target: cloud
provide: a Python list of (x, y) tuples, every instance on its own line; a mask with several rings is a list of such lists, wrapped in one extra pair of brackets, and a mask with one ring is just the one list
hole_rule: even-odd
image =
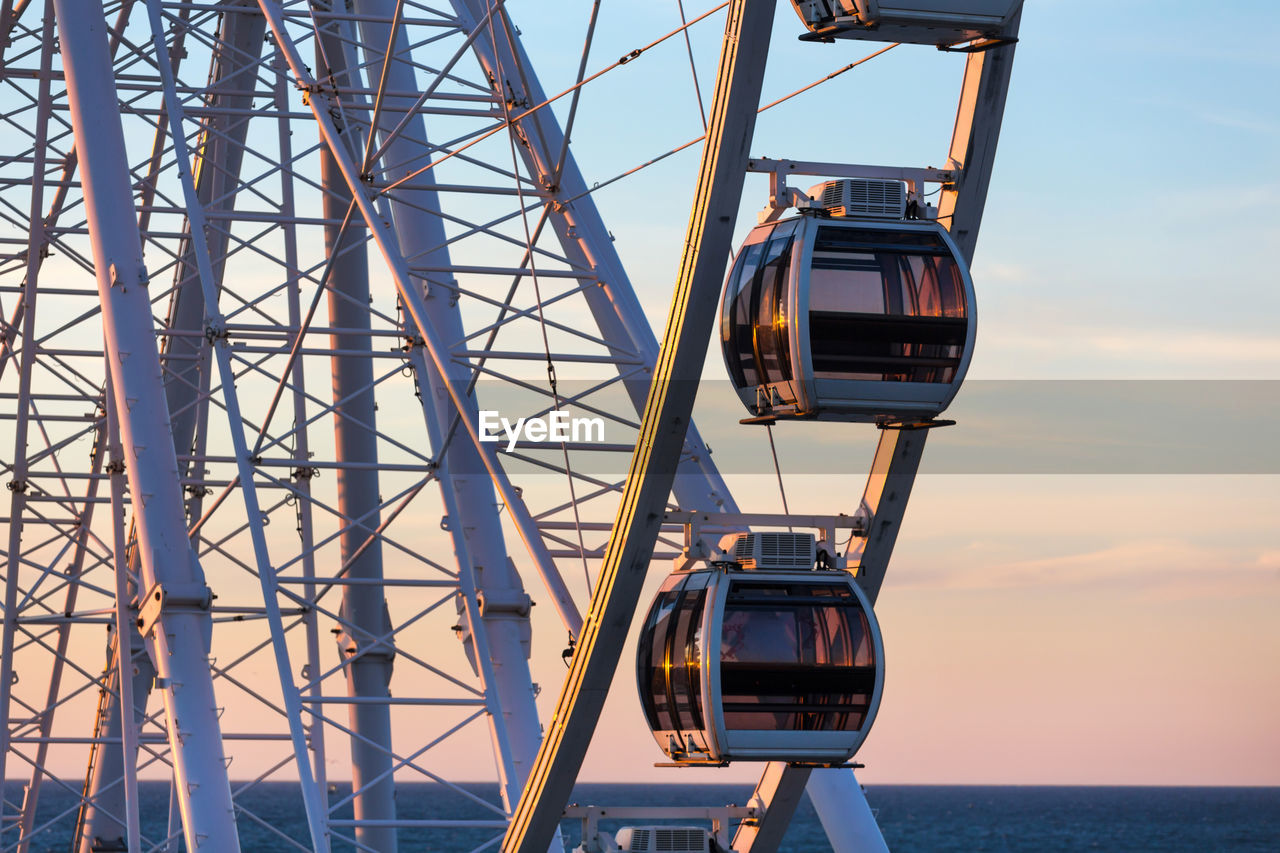
[(1237, 130), (1243, 130), (1261, 133), (1273, 136), (1280, 135), (1280, 123), (1274, 119), (1266, 116), (1262, 116), (1240, 110), (1231, 110), (1218, 109), (1214, 110), (1195, 110), (1196, 117), (1206, 123)]
[(1154, 97), (1136, 97), (1132, 99), (1133, 104), (1153, 106), (1165, 110), (1173, 110), (1201, 123), (1236, 130), (1242, 130), (1280, 136), (1280, 123), (1273, 114), (1254, 111), (1219, 103), (1207, 104), (1193, 98), (1176, 98), (1169, 96)]
[(1128, 329), (1086, 336), (1081, 342), (1105, 352), (1163, 362), (1172, 357), (1182, 357), (1192, 361), (1212, 359), (1224, 362), (1267, 360), (1280, 366), (1280, 339), (1275, 337), (1199, 332), (1171, 334), (1166, 330), (1157, 331)]
[(1206, 596), (1232, 598), (1280, 591), (1280, 552), (1272, 549), (1259, 554), (1243, 548), (1210, 548), (1182, 540), (1165, 538), (1129, 541), (1090, 551), (1042, 557), (996, 560), (984, 564), (984, 557), (994, 557), (979, 543), (950, 551), (950, 567), (921, 572), (909, 567), (889, 575), (891, 582), (903, 581), (902, 586), (922, 586), (969, 590), (1064, 589), (1094, 588), (1102, 594), (1127, 592), (1150, 598), (1177, 599)]
[(973, 278), (986, 284), (991, 283), (1006, 283), (1023, 284), (1036, 280), (1039, 274), (1029, 265), (1020, 263), (1002, 262), (985, 262), (980, 260), (974, 267), (972, 271)]
[[(1263, 379), (1280, 378), (1280, 337), (1238, 331), (1225, 332), (1142, 328), (1090, 327), (1069, 324), (1040, 326), (1034, 334), (996, 326), (997, 321), (991, 321), (988, 334), (980, 337), (972, 379), (1067, 377), (1071, 378), (1180, 379), (1204, 378)], [(1070, 361), (1063, 360), (1066, 346), (1070, 346)]]

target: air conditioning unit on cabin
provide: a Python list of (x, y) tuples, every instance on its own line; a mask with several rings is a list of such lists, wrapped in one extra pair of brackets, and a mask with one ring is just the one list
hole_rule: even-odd
[(816, 541), (814, 534), (766, 531), (741, 534), (730, 534), (721, 541), (721, 549), (732, 557), (733, 561), (745, 569), (762, 570), (812, 570), (817, 560)]
[(615, 840), (620, 853), (711, 853), (712, 849), (710, 832), (704, 828), (693, 826), (675, 826), (655, 825), (647, 826), (624, 827), (617, 832)]
[(858, 178), (828, 181), (811, 187), (807, 194), (831, 215), (838, 217), (867, 217), (902, 220), (906, 217), (907, 201), (907, 191), (905, 182), (894, 180), (868, 179)]

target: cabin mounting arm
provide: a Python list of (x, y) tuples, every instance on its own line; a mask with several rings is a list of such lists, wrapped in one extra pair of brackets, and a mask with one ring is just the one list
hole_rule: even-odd
[[(924, 202), (924, 183), (936, 183), (945, 187), (956, 184), (960, 169), (896, 167), (789, 160), (760, 157), (748, 161), (747, 172), (768, 173), (770, 182), (769, 199), (765, 209), (758, 213), (758, 224), (764, 224), (775, 221), (789, 208), (801, 210), (821, 207), (817, 200), (787, 184), (788, 175), (836, 178), (855, 178), (902, 181), (907, 185), (908, 203), (915, 202), (918, 206)], [(922, 218), (935, 218), (921, 213)]]

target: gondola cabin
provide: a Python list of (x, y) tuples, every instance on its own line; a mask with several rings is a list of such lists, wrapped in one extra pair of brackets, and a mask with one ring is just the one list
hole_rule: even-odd
[(800, 37), (805, 40), (830, 41), (837, 39), (855, 39), (936, 45), (942, 47), (971, 43), (999, 43), (1007, 40), (1016, 29), (1015, 18), (1023, 0), (952, 0), (942, 3), (937, 0), (792, 0), (792, 4), (808, 32)]
[(837, 764), (848, 760), (861, 745), (875, 718), (883, 685), (883, 647), (878, 625), (866, 598), (847, 571), (815, 569), (814, 539), (812, 535), (764, 532), (738, 535), (727, 551), (742, 559), (672, 574), (662, 586), (644, 622), (637, 653), (638, 686), (647, 721), (660, 747), (676, 762), (706, 764), (742, 760)]
[(906, 218), (905, 186), (899, 181), (832, 181), (809, 190), (822, 207), (757, 227), (748, 235), (729, 272), (721, 304), (721, 342), (728, 373), (741, 399), (756, 420), (799, 418), (890, 424), (928, 421), (946, 408), (960, 386), (970, 360), (976, 328), (973, 287), (967, 266), (946, 229), (935, 221)]

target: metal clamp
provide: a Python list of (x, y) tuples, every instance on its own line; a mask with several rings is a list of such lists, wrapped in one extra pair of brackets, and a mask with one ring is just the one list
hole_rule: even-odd
[(170, 584), (156, 583), (139, 603), (137, 625), (142, 636), (147, 638), (163, 614), (177, 611), (198, 612), (207, 612), (212, 605), (213, 595), (209, 587), (201, 583)]
[(528, 618), (533, 603), (529, 595), (523, 591), (511, 590), (483, 590), (476, 594), (481, 618), (506, 617)]

